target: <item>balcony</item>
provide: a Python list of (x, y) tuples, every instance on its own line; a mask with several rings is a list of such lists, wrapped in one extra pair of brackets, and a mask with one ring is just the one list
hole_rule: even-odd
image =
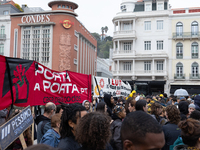
[[(151, 70), (137, 70), (139, 71), (134, 71), (134, 75), (137, 76), (167, 76), (167, 71), (165, 70), (153, 70), (155, 71)], [(113, 75), (120, 75), (118, 74), (123, 75), (128, 75), (132, 76), (133, 74), (133, 70), (122, 70), (118, 71), (113, 71)]]
[(0, 40), (6, 40), (6, 34), (0, 34)]
[(198, 53), (192, 53), (192, 57), (193, 59), (197, 59), (198, 57)]
[(174, 74), (174, 79), (177, 80), (184, 80), (185, 78), (185, 74)]
[(118, 53), (119, 54), (129, 54), (133, 53), (133, 50), (121, 50), (119, 51), (116, 49), (117, 50), (112, 53), (116, 54)]
[(176, 58), (179, 59), (183, 59), (183, 54), (176, 54)]
[(184, 32), (180, 33), (173, 33), (173, 39), (176, 40), (181, 40), (184, 39), (182, 40), (187, 39), (199, 39), (200, 37), (200, 36), (199, 32)]
[(200, 80), (200, 74), (190, 74), (190, 80)]
[(136, 37), (136, 33), (135, 30), (123, 30), (125, 31), (121, 30), (123, 31), (115, 31), (113, 37), (113, 39), (118, 38), (132, 38)]

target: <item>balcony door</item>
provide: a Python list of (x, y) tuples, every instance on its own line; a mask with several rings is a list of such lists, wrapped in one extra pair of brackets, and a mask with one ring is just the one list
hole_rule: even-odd
[(199, 71), (199, 67), (198, 63), (194, 62), (192, 65), (192, 76), (193, 78), (198, 77)]
[(176, 66), (176, 76), (178, 77), (182, 77), (183, 75), (183, 64), (182, 63), (178, 63)]
[(182, 36), (183, 34), (183, 24), (180, 22), (178, 22), (176, 26), (176, 35), (178, 36)]
[(194, 22), (192, 22), (191, 28), (191, 32), (192, 36), (197, 35), (198, 35), (198, 24), (195, 20)]

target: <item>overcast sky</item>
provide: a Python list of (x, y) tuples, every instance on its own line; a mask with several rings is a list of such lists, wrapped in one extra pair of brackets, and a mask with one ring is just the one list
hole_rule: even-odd
[[(109, 29), (107, 34), (111, 36), (113, 36), (114, 24), (113, 26), (112, 20), (116, 13), (120, 12), (120, 5), (122, 1), (123, 0), (69, 0), (76, 3), (79, 5), (79, 6), (77, 10), (74, 11), (78, 14), (78, 18), (85, 26), (90, 32), (94, 32), (101, 33), (101, 27), (109, 26), (108, 27)], [(170, 5), (174, 8), (197, 7), (200, 7), (200, 0), (169, 0)], [(49, 6), (48, 8), (48, 3), (52, 0), (14, 0), (14, 2), (20, 4), (18, 5), (27, 4), (29, 8), (30, 7), (40, 7), (44, 9), (45, 10), (50, 10)]]

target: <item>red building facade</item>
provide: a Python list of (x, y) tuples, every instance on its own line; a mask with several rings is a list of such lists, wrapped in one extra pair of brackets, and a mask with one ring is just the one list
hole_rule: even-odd
[(48, 67), (54, 70), (60, 71), (67, 70), (81, 73), (88, 74), (96, 75), (97, 44), (96, 40), (90, 33), (77, 19), (77, 14), (73, 11), (78, 8), (78, 5), (72, 2), (64, 1), (53, 1), (48, 4), (52, 9), (51, 11), (38, 12), (30, 13), (25, 13), (11, 14), (11, 33), (10, 56), (32, 60), (39, 62)]

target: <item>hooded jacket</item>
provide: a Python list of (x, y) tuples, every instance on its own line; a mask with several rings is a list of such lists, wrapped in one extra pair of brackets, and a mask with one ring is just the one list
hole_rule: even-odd
[(180, 111), (181, 115), (180, 114), (181, 118), (181, 121), (187, 119), (187, 116), (185, 116), (189, 113), (188, 110), (188, 103), (185, 101), (181, 101), (180, 103), (179, 101), (178, 107)]
[(104, 102), (106, 103), (107, 107), (107, 111), (110, 117), (112, 117), (113, 112), (112, 114), (113, 104), (111, 102), (111, 95), (109, 94), (105, 94), (104, 97)]
[(40, 141), (44, 134), (50, 129), (51, 129), (51, 120), (48, 118), (42, 115), (41, 115), (37, 117), (35, 121), (37, 125), (37, 143), (40, 143)]

